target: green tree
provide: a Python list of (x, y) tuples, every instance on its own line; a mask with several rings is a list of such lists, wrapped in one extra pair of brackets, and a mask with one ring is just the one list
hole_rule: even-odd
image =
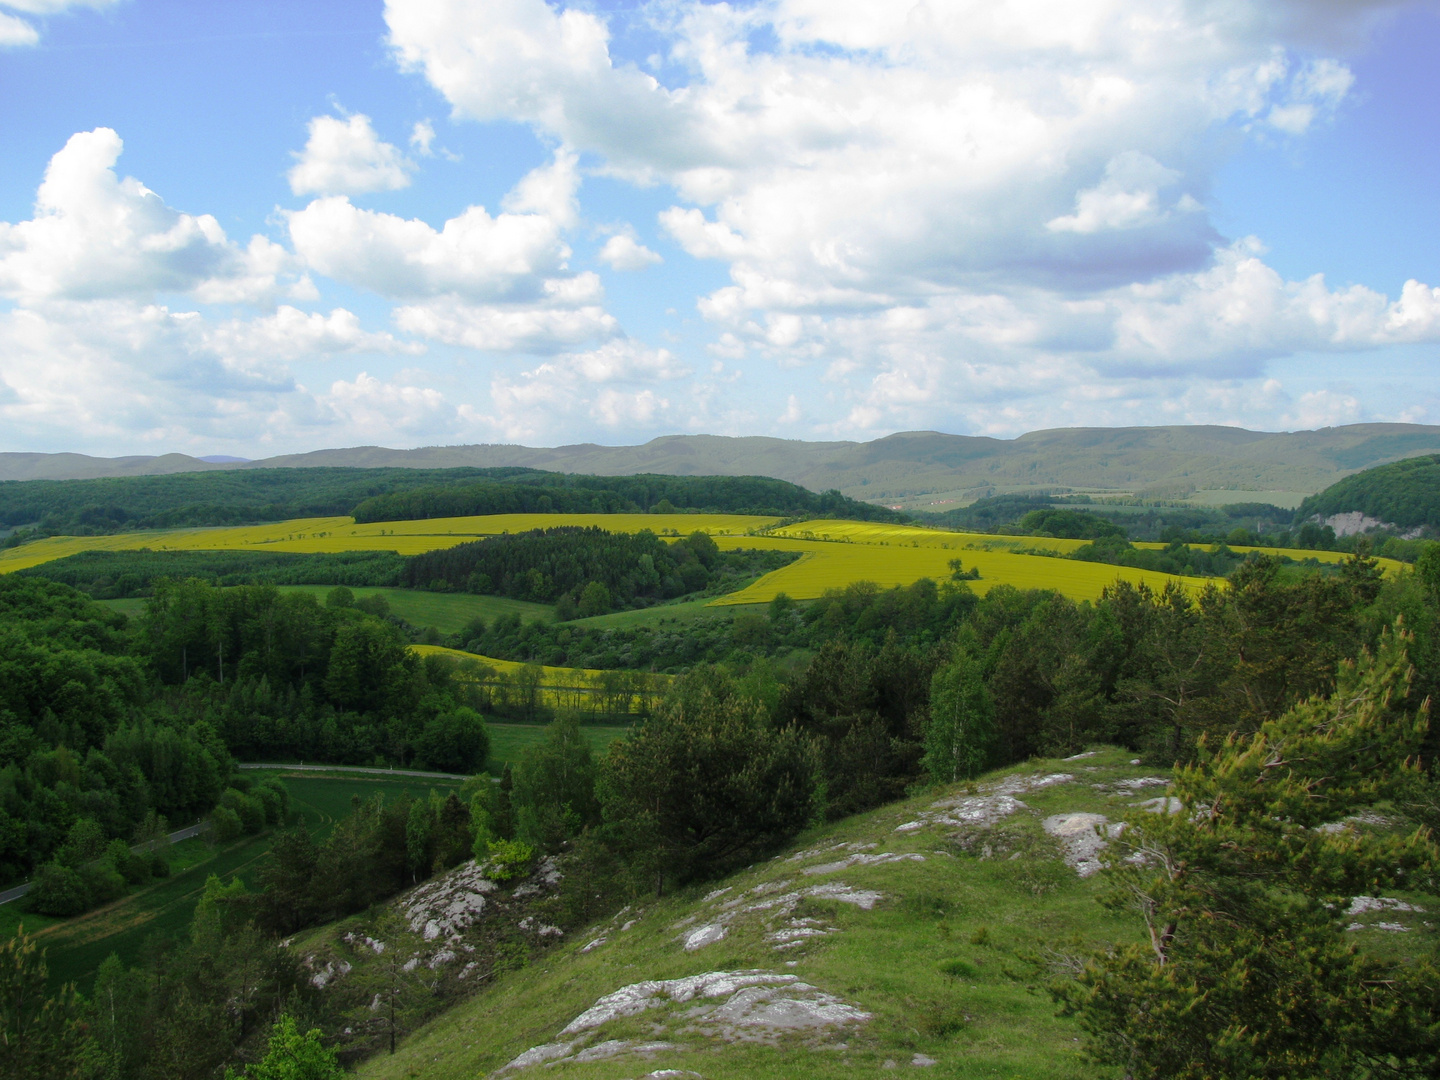
[(611, 597), (609, 589), (600, 581), (589, 581), (582, 590), (578, 603), (578, 614), (582, 618), (606, 614), (611, 608)]
[[(301, 1034), (293, 1017), (283, 1014), (272, 1028), (267, 1053), (261, 1061), (247, 1068), (244, 1074), (245, 1080), (343, 1080), (344, 1074), (334, 1050), (323, 1045), (321, 1031), (315, 1028)], [(232, 1070), (226, 1069), (226, 1080), (240, 1080)]]
[(63, 1080), (78, 1076), (82, 1038), (79, 1024), (81, 1007), (73, 985), (65, 985), (53, 997), (47, 994), (48, 971), (44, 954), (21, 926), (0, 948), (0, 1076), (29, 1080)]
[(821, 810), (818, 749), (797, 726), (774, 727), (758, 704), (701, 687), (668, 700), (626, 738), (613, 743), (602, 764), (598, 785), (604, 820), (639, 868), (651, 874), (660, 893), (667, 872), (683, 881), (724, 872), (778, 846), (810, 822)]
[(1392, 888), (1435, 888), (1440, 850), (1425, 827), (1407, 834), (1321, 827), (1381, 803), (1412, 803), (1422, 778), (1415, 756), (1427, 728), (1426, 714), (1401, 711), (1412, 675), (1401, 635), (1386, 636), (1375, 654), (1341, 666), (1336, 690), (1328, 699), (1312, 698), (1262, 725), (1252, 737), (1232, 735), (1214, 750), (1202, 743), (1196, 763), (1176, 771), (1173, 794), (1195, 811), (1133, 820), (1109, 850), (1107, 907), (1141, 916), (1144, 944), (1119, 946), (1094, 956), (1075, 980), (1056, 983), (1053, 990), (1086, 1031), (1090, 1056), (1138, 1078), (1428, 1077), (1440, 1074), (1440, 971), (1430, 957), (1387, 959), (1362, 953), (1345, 934), (1347, 899)]
[(984, 682), (983, 664), (963, 648), (957, 648), (951, 660), (937, 669), (930, 683), (930, 716), (925, 732), (925, 767), (935, 781), (946, 783), (974, 777), (987, 766), (995, 741), (994, 706)]
[(556, 852), (564, 842), (599, 820), (599, 806), (594, 793), (596, 770), (590, 747), (575, 716), (563, 716), (548, 724), (544, 741), (526, 749), (514, 772), (511, 797), (515, 813), (517, 838), (543, 851)]
[(463, 706), (440, 712), (425, 725), (416, 744), (416, 751), (425, 765), (438, 771), (467, 774), (484, 765), (489, 754), (490, 736), (482, 717), (472, 709)]

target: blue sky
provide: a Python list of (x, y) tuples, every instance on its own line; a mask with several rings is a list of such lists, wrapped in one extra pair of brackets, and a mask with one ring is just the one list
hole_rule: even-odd
[(877, 5), (867, 0), (547, 4), (540, 0), (369, 0), (200, 4), (164, 0), (0, 1), (0, 450), (262, 455), (346, 444), (633, 443), (673, 431), (857, 440), (917, 428), (1007, 436), (1051, 426), (1217, 422), (1278, 431), (1371, 420), (1440, 423), (1440, 125), (1435, 108), (1440, 21), (1435, 4), (1216, 0), (960, 0)]

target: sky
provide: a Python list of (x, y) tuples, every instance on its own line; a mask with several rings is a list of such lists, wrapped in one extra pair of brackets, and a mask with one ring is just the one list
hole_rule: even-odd
[(1048, 427), (1205, 424), (1287, 431), (1361, 422), (1440, 422), (1440, 6), (1356, 0), (804, 0), (547, 3), (543, 0), (0, 0), (0, 451), (263, 456), (345, 445), (632, 444), (675, 432), (865, 440), (908, 429), (1008, 437)]

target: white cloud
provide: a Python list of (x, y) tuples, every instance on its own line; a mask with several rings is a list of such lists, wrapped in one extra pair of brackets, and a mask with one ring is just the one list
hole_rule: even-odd
[(654, 432), (661, 424), (674, 420), (670, 397), (659, 385), (684, 378), (691, 373), (666, 349), (653, 349), (631, 339), (616, 339), (593, 350), (562, 354), (514, 377), (500, 375), (492, 381), (491, 396), (496, 412), (490, 421), (508, 438), (562, 437), (573, 432), (576, 423), (595, 422), (612, 431)]
[(539, 294), (545, 277), (562, 271), (570, 252), (555, 221), (539, 214), (505, 213), (492, 217), (483, 206), (472, 206), (437, 230), (424, 221), (356, 208), (344, 195), (319, 199), (288, 215), (289, 232), (297, 254), (319, 273), (396, 299), (453, 293), (472, 299), (490, 300), (508, 297), (531, 298)]
[(426, 303), (400, 307), (393, 312), (396, 326), (405, 332), (443, 343), (492, 352), (512, 352), (547, 353), (609, 337), (619, 332), (618, 322), (599, 305), (589, 304), (576, 307), (550, 307), (539, 305), (490, 305), (468, 304), (453, 298), (441, 298)]
[[(308, 122), (308, 138), (303, 151), (293, 154), (297, 162), (287, 175), (292, 192), (297, 195), (310, 194), (337, 195), (399, 190), (410, 185), (414, 164), (395, 146), (380, 140), (368, 115), (354, 114), (345, 119), (321, 115)], [(429, 152), (427, 140), (422, 152)]]
[(364, 331), (357, 315), (343, 308), (335, 308), (327, 315), (316, 312), (307, 313), (288, 305), (281, 305), (273, 315), (249, 320), (232, 320), (220, 325), (206, 339), (220, 353), (228, 355), (263, 355), (272, 359), (293, 360), (333, 357), (340, 354), (399, 353), (417, 354), (424, 351), (423, 346), (399, 341), (389, 334)]
[(598, 259), (617, 271), (637, 271), (663, 262), (662, 257), (628, 235), (618, 234), (610, 237), (597, 255)]
[[(733, 357), (755, 348), (776, 363), (900, 363), (902, 355), (935, 357), (933, 377), (886, 376), (890, 398), (922, 395), (944, 384), (944, 371), (989, 380), (991, 400), (1026, 392), (1026, 381), (992, 373), (1041, 365), (1113, 372), (1129, 368), (1221, 375), (1300, 348), (1352, 348), (1437, 335), (1427, 288), (1417, 284), (1396, 304), (1368, 290), (1330, 290), (1321, 282), (1283, 282), (1255, 254), (1239, 255), (1212, 226), (1205, 202), (1219, 160), (1213, 133), (1225, 128), (1302, 133), (1344, 105), (1355, 81), (1342, 56), (1364, 45), (1384, 0), (1337, 5), (1176, 0), (957, 0), (944, 4), (879, 5), (861, 0), (775, 0), (745, 7), (681, 0), (634, 17), (665, 42), (661, 69), (685, 72), (669, 86), (614, 52), (607, 18), (592, 9), (534, 0), (497, 0), (480, 8), (460, 0), (388, 0), (386, 16), (401, 65), (423, 73), (462, 118), (524, 122), (569, 153), (595, 155), (597, 171), (640, 184), (670, 183), (681, 197), (658, 221), (690, 256), (727, 262), (732, 280), (697, 305), (721, 335), (710, 351)], [(868, 358), (853, 358), (843, 344), (853, 330)], [(625, 242), (613, 237), (602, 254), (620, 255)]]
[(436, 134), (433, 125), (430, 120), (426, 119), (415, 123), (410, 138), (410, 146), (421, 156), (430, 156), (434, 153), (431, 148)]
[(0, 12), (0, 47), (28, 47), (39, 43), (39, 33), (31, 24), (20, 18)]
[(579, 210), (577, 196), (580, 181), (576, 155), (562, 150), (556, 153), (552, 161), (529, 172), (502, 200), (502, 209), (515, 214), (530, 214), (542, 216), (562, 228), (572, 228), (578, 219)]
[(164, 292), (191, 293), (206, 301), (257, 301), (271, 295), (278, 287), (277, 278), (289, 268), (290, 259), (280, 247), (257, 235), (245, 249), (232, 244), (213, 215), (191, 215), (173, 209), (135, 178), (120, 179), (113, 170), (124, 144), (109, 127), (73, 135), (52, 158), (38, 190), (33, 218), (15, 224), (0, 222), (0, 294), (31, 303), (54, 299), (90, 299), (125, 296), (140, 297)]
[(370, 433), (367, 437), (375, 441), (410, 441), (440, 438), (461, 428), (460, 412), (438, 390), (394, 381), (386, 381), (362, 372), (352, 380), (336, 380), (318, 400), (318, 406), (336, 426), (345, 431)]
[(1075, 214), (1055, 218), (1046, 223), (1049, 230), (1087, 234), (1106, 229), (1129, 229), (1160, 223), (1166, 216), (1160, 205), (1160, 190), (1180, 180), (1181, 173), (1165, 167), (1146, 155), (1135, 151), (1128, 151), (1115, 157), (1107, 164), (1104, 178), (1097, 186), (1077, 193)]
[[(72, 8), (105, 8), (120, 0), (5, 0), (4, 7), (29, 14), (42, 16), (61, 13)], [(38, 30), (30, 23), (25, 20), (0, 11), (0, 47), (27, 47), (37, 45), (40, 38)]]

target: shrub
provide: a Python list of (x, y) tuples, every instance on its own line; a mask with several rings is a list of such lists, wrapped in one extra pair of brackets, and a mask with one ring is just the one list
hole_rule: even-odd
[(238, 814), (227, 806), (222, 805), (217, 807), (210, 813), (214, 838), (217, 843), (228, 843), (238, 838), (242, 832), (242, 824)]
[(527, 872), (536, 855), (535, 849), (521, 840), (500, 840), (488, 842), (488, 860), (486, 866), (486, 872), (490, 878), (498, 882), (504, 882), (520, 876)]
[(40, 914), (63, 917), (79, 914), (89, 909), (93, 905), (88, 885), (76, 870), (53, 861), (41, 867), (27, 898), (29, 910)]

